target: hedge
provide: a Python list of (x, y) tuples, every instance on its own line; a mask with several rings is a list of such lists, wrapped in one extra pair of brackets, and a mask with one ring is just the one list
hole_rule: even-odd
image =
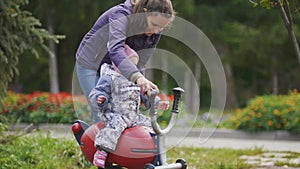
[[(25, 94), (17, 93), (9, 91), (7, 97), (3, 99), (2, 105), (0, 109), (0, 115), (6, 117), (11, 122), (34, 123), (34, 124), (47, 123), (71, 123), (75, 120), (79, 118), (89, 119), (90, 113), (86, 99), (82, 95), (74, 96), (68, 93), (64, 92), (53, 94), (46, 92), (41, 92), (37, 91), (30, 94)], [(4, 120), (0, 119), (0, 122)]]
[(245, 108), (241, 109), (238, 109), (235, 113), (231, 118), (231, 122), (233, 123), (233, 128), (238, 129), (252, 131), (264, 131), (285, 130), (300, 133), (300, 94), (297, 90), (293, 90), (287, 95), (274, 95), (258, 96), (250, 100)]
[[(9, 91), (7, 97), (3, 101), (3, 106), (0, 107), (0, 122), (4, 121), (4, 118), (8, 119), (10, 122), (15, 123), (19, 122), (24, 123), (32, 123), (36, 124), (47, 123), (62, 123), (69, 124), (73, 123), (77, 119), (83, 120), (92, 124), (90, 110), (87, 101), (83, 95), (74, 95), (64, 92), (53, 94), (45, 92), (36, 91), (30, 94), (14, 93), (16, 92)], [(171, 105), (168, 111), (158, 111), (159, 117), (158, 121), (163, 125), (167, 123), (171, 112), (170, 113)], [(163, 100), (168, 100), (172, 103), (173, 99), (173, 95), (169, 96), (163, 95), (158, 95)], [(145, 109), (140, 109), (146, 114)]]

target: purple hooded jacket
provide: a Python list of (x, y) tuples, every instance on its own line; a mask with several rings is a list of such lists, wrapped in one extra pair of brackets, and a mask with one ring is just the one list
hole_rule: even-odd
[[(142, 71), (142, 74), (146, 63), (153, 54), (157, 44), (159, 41), (161, 34), (154, 34), (151, 36), (147, 36), (146, 34), (142, 34), (130, 36), (127, 34), (128, 30), (127, 30), (129, 21), (128, 18), (132, 13), (132, 7), (131, 0), (127, 0), (123, 3), (118, 5), (111, 8), (101, 15), (91, 29), (83, 38), (76, 53), (76, 58), (78, 63), (87, 69), (96, 70), (104, 63), (110, 64), (113, 62), (117, 65), (119, 69), (128, 80), (132, 74), (138, 71)], [(138, 65), (136, 66), (129, 61), (126, 57), (124, 50), (125, 43), (138, 53), (140, 59)]]

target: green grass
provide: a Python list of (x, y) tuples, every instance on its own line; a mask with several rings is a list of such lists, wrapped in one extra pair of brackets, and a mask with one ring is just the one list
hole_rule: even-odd
[(292, 152), (285, 152), (290, 154), (284, 157), (285, 158), (288, 160), (286, 162), (280, 161), (275, 162), (275, 165), (278, 166), (283, 166), (296, 167), (300, 167), (300, 164), (298, 163), (293, 163), (288, 161), (296, 158), (299, 158), (300, 157), (300, 153)]
[[(12, 135), (4, 136), (0, 131), (0, 169), (17, 169), (15, 168), (30, 169), (32, 168), (37, 169), (96, 169), (96, 167), (92, 166), (83, 156), (78, 145), (74, 139), (52, 138), (48, 135), (34, 134), (36, 135), (16, 136)], [(178, 159), (182, 158), (186, 160), (189, 169), (249, 169), (255, 167), (245, 163), (245, 162), (239, 158), (243, 155), (252, 156), (257, 155), (261, 155), (265, 152), (260, 148), (256, 148), (244, 150), (204, 148), (188, 147), (176, 147), (167, 151), (168, 163), (173, 163)], [(290, 166), (299, 166), (299, 164), (281, 163), (277, 162), (276, 165), (281, 166), (288, 164)], [(298, 153), (291, 153), (291, 156), (285, 158), (293, 158), (298, 156)]]
[(70, 141), (70, 140), (50, 138), (50, 136), (24, 136), (20, 137), (19, 136), (8, 136), (1, 136), (0, 141), (0, 169), (15, 169), (19, 168), (26, 169), (66, 169), (87, 168), (91, 168), (91, 165), (85, 160), (80, 151), (79, 146), (76, 146), (75, 141)]
[[(48, 135), (26, 136), (19, 137), (10, 135), (11, 136), (1, 136), (0, 141), (0, 169), (14, 169), (16, 168), (29, 169), (33, 168), (38, 169), (73, 169), (80, 168), (89, 169), (96, 168), (86, 161), (81, 152), (80, 149), (75, 140), (52, 138)], [(240, 160), (238, 160), (240, 155), (251, 155), (261, 153), (261, 149), (245, 150), (219, 149), (191, 148), (184, 147), (177, 147), (167, 151), (168, 161), (170, 163), (174, 163), (177, 159), (182, 158), (187, 161), (189, 169), (202, 169), (200, 168), (221, 169), (250, 168), (245, 164)]]
[(168, 161), (171, 163), (176, 161), (176, 159), (180, 158), (180, 157), (185, 159), (188, 163), (188, 168), (191, 169), (237, 169), (241, 168), (246, 169), (252, 167), (249, 165), (244, 163), (243, 161), (239, 159), (240, 156), (245, 155), (254, 155), (262, 153), (262, 151), (260, 148), (245, 150), (224, 149), (202, 148), (198, 148), (192, 147), (194, 148), (186, 147), (176, 147), (168, 152)]
[(274, 163), (276, 164), (274, 165), (279, 166), (283, 166), (296, 167), (300, 167), (300, 164), (291, 163), (289, 162), (282, 162), (278, 161)]

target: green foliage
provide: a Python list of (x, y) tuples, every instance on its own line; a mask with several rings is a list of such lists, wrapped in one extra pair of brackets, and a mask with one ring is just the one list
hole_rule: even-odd
[[(177, 16), (184, 18), (197, 26), (205, 33), (215, 46), (223, 62), (230, 65), (232, 69), (232, 79), (236, 96), (240, 106), (244, 106), (247, 100), (257, 95), (261, 95), (272, 92), (272, 85), (271, 81), (274, 70), (278, 73), (279, 82), (278, 87), (279, 93), (285, 94), (290, 90), (300, 86), (299, 71), (299, 66), (295, 61), (294, 53), (287, 33), (282, 22), (278, 8), (271, 8), (272, 10), (267, 10), (261, 7), (253, 8), (252, 4), (244, 0), (203, 0), (199, 1), (191, 0), (174, 0), (174, 8), (178, 12)], [(81, 39), (94, 23), (99, 15), (114, 5), (125, 1), (122, 0), (108, 1), (90, 0), (54, 0), (50, 1), (31, 1), (25, 6), (27, 10), (31, 12), (40, 19), (43, 24), (47, 24), (47, 19), (52, 16), (54, 32), (65, 34), (67, 38), (62, 41), (57, 47), (59, 82), (60, 90), (70, 92), (75, 59), (75, 53)], [(19, 57), (19, 63), (20, 76), (15, 81), (24, 87), (22, 92), (32, 92), (35, 90), (46, 91), (50, 88), (48, 84), (49, 73), (45, 68), (47, 65), (47, 55), (45, 51), (40, 56), (40, 60), (31, 62), (32, 55)], [(157, 47), (174, 53), (187, 63), (187, 64), (193, 71), (195, 66), (201, 62), (197, 56), (185, 45), (171, 38), (163, 37)], [(200, 99), (202, 106), (210, 106), (210, 97), (211, 83), (203, 65), (201, 68), (200, 96), (206, 99)], [(161, 73), (153, 76), (158, 86), (164, 87), (161, 81)], [(281, 66), (275, 67), (272, 63), (272, 56), (277, 53), (278, 62)], [(297, 12), (297, 7), (292, 12), (295, 23), (298, 21)], [(260, 6), (263, 4), (268, 5), (266, 1), (250, 0)], [(294, 28), (296, 35), (299, 35), (299, 30), (294, 23)], [(170, 86), (174, 85), (170, 77), (167, 84)], [(291, 1), (291, 8), (294, 3), (300, 3)], [(36, 79), (32, 84), (32, 78)], [(271, 3), (275, 0), (269, 0)]]
[(8, 96), (3, 99), (4, 106), (0, 110), (0, 115), (6, 117), (9, 121), (15, 123), (15, 122), (32, 123), (36, 124), (45, 123), (66, 123), (70, 124), (75, 120), (79, 118), (89, 121), (90, 111), (88, 110), (88, 106), (84, 96), (73, 96), (70, 94), (64, 92), (55, 94), (51, 94), (47, 92), (35, 92), (31, 94), (17, 94), (13, 92), (8, 92)]
[[(95, 0), (53, 0), (49, 1), (31, 1), (23, 8), (33, 13), (33, 15), (38, 17), (43, 25), (49, 25), (49, 19), (53, 20), (52, 21), (53, 32), (56, 34), (62, 34), (66, 36), (66, 38), (60, 41), (60, 43), (56, 46), (57, 50), (56, 54), (57, 56), (57, 61), (59, 81), (59, 87), (60, 91), (72, 92), (72, 78), (74, 71), (75, 57), (75, 53), (80, 42), (83, 37), (89, 30), (100, 15), (102, 13), (106, 10), (115, 5), (124, 2), (124, 0), (103, 1)], [(21, 74), (15, 82), (18, 83), (24, 87), (22, 92), (32, 92), (36, 90), (45, 91), (49, 91), (49, 85), (45, 83), (49, 82), (49, 73), (45, 69), (46, 64), (39, 59), (37, 64), (31, 63), (20, 59), (20, 71), (25, 71), (26, 73)], [(30, 82), (31, 77), (39, 77), (32, 86)], [(48, 56), (47, 51), (41, 51), (40, 55), (43, 57)], [(28, 67), (31, 67), (31, 72), (27, 71)]]
[[(285, 94), (290, 90), (298, 87), (300, 83), (295, 73), (299, 71), (299, 66), (295, 60), (295, 55), (287, 32), (282, 22), (279, 10), (266, 10), (262, 7), (258, 8), (253, 8), (251, 4), (247, 1), (241, 0), (234, 0), (225, 2), (219, 1), (213, 5), (208, 5), (210, 2), (203, 1), (197, 8), (198, 13), (194, 15), (193, 22), (203, 29), (204, 33), (209, 37), (219, 53), (223, 63), (230, 66), (231, 71), (226, 73), (229, 84), (233, 84), (233, 92), (230, 96), (235, 96), (239, 106), (245, 106), (248, 100), (258, 95), (262, 95), (272, 93), (274, 82), (272, 79), (276, 74), (278, 78), (278, 93)], [(299, 29), (294, 27), (295, 34), (299, 33)], [(202, 75), (201, 84), (202, 89), (204, 80)], [(291, 14), (296, 16), (296, 11)], [(229, 95), (231, 90), (227, 90)], [(205, 88), (203, 91), (207, 91)], [(202, 101), (207, 99), (201, 99)]]
[(6, 0), (0, 2), (0, 61), (0, 97), (7, 93), (6, 92), (7, 86), (14, 76), (18, 75), (18, 71), (17, 66), (19, 58), (18, 58), (25, 50), (29, 50), (35, 57), (39, 56), (38, 52), (36, 48), (40, 47), (48, 51), (48, 47), (44, 44), (49, 40), (53, 40), (56, 42), (61, 37), (50, 35), (48, 31), (42, 28), (41, 29), (41, 24), (31, 13), (27, 11), (23, 11), (20, 7), (28, 3), (28, 0), (20, 0), (16, 1), (10, 0)]
[(235, 129), (238, 129), (252, 131), (264, 131), (281, 130), (285, 130), (293, 132), (300, 132), (300, 94), (295, 90), (288, 95), (284, 95), (274, 96), (276, 95), (259, 96), (249, 101), (248, 105), (243, 109), (239, 109), (234, 116), (231, 117), (231, 120)]
[[(24, 52), (19, 59), (18, 69), (19, 71), (19, 76), (13, 81), (17, 84), (11, 85), (10, 86), (14, 88), (17, 92), (27, 93), (31, 93), (37, 90), (44, 91), (49, 91), (50, 87), (50, 80), (49, 75), (50, 77), (49, 64), (49, 56), (46, 54), (44, 54), (43, 50), (39, 50), (40, 54), (39, 58), (34, 58), (30, 52)], [(21, 85), (16, 83), (21, 82)]]
[(49, 135), (45, 136), (39, 135), (40, 136), (21, 137), (10, 135), (7, 136), (1, 135), (0, 140), (0, 169), (8, 169), (21, 168), (28, 169), (32, 168), (39, 169), (51, 168), (60, 169), (88, 168), (92, 168), (92, 166), (86, 161), (80, 151), (80, 148), (74, 142), (67, 140), (51, 138)]
[(176, 12), (182, 17), (192, 15), (195, 11), (195, 9), (194, 0), (174, 0), (173, 3), (174, 8), (179, 10), (177, 11)]
[[(251, 0), (248, 1), (253, 4), (254, 7), (258, 6), (258, 4), (262, 7), (267, 9), (271, 9), (272, 7), (276, 6), (278, 2), (276, 1), (278, 0), (259, 0), (259, 2)], [(281, 3), (283, 3), (283, 0), (281, 0)]]

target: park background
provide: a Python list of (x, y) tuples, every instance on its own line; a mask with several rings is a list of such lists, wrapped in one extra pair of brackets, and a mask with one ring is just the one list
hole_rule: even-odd
[[(174, 7), (177, 12), (177, 16), (182, 18), (197, 26), (211, 41), (215, 47), (222, 61), (226, 75), (227, 83), (227, 102), (226, 107), (230, 109), (245, 106), (248, 100), (258, 95), (275, 94), (285, 94), (294, 89), (299, 89), (300, 83), (299, 73), (300, 69), (298, 60), (288, 33), (281, 17), (279, 7), (275, 6), (268, 10), (259, 6), (255, 7), (250, 1), (240, 0), (232, 0), (228, 1), (218, 0), (174, 0)], [(30, 51), (26, 50), (18, 56), (19, 62), (17, 66), (19, 72), (9, 84), (9, 88), (18, 92), (31, 93), (35, 91), (66, 92), (71, 92), (72, 88), (72, 80), (75, 62), (75, 53), (82, 38), (94, 23), (100, 14), (114, 5), (123, 1), (121, 0), (104, 1), (94, 0), (77, 1), (63, 0), (57, 1), (31, 1), (20, 8), (31, 12), (34, 17), (40, 20), (42, 27), (46, 29), (52, 34), (65, 36), (65, 38), (60, 40), (58, 44), (52, 44), (51, 48), (56, 58), (56, 64), (50, 64), (51, 59), (48, 53), (43, 50), (37, 49), (40, 53), (38, 58), (34, 57)], [(209, 106), (210, 102), (210, 85), (204, 66), (196, 66), (201, 64), (193, 52), (179, 42), (166, 37), (163, 37), (158, 47), (173, 52), (187, 63), (195, 75), (201, 73), (199, 81), (200, 87), (200, 91), (202, 106)], [(296, 10), (298, 5), (291, 1), (291, 10), (295, 22), (293, 26), (295, 34), (298, 38), (299, 32), (298, 26), (300, 19)], [(155, 81), (160, 87), (165, 85), (162, 74), (155, 75)], [(52, 78), (50, 78), (50, 66), (54, 69), (57, 64), (57, 74), (52, 74)], [(171, 89), (173, 84), (168, 83)]]
[[(22, 137), (24, 133), (2, 137), (2, 130), (6, 131), (6, 124), (21, 122), (38, 124), (45, 123), (64, 123), (71, 124), (77, 117), (74, 110), (72, 90), (73, 74), (75, 62), (75, 53), (82, 37), (91, 27), (102, 12), (123, 1), (119, 0), (109, 0), (105, 1), (95, 0), (59, 0), (46, 1), (8, 0), (0, 2), (0, 58), (0, 88), (1, 99), (0, 126), (0, 153), (2, 168), (17, 168), (29, 166), (36, 168), (60, 168), (64, 166), (90, 167), (83, 159), (78, 149), (73, 142), (64, 142), (47, 137), (27, 138)], [(292, 34), (299, 40), (299, 1), (282, 1), (288, 16), (291, 25), (286, 26), (281, 14), (279, 1), (261, 0), (257, 1), (239, 0), (172, 0), (178, 16), (196, 25), (210, 40), (216, 49), (222, 62), (226, 76), (227, 92), (225, 115), (230, 115), (230, 124), (221, 123), (218, 118), (218, 127), (256, 131), (286, 130), (290, 132), (300, 132), (300, 98), (299, 89), (300, 81), (299, 76), (300, 66), (299, 52), (295, 46), (295, 41), (291, 41)], [(188, 64), (199, 83), (201, 108), (198, 116), (206, 122), (214, 122), (214, 119), (205, 119), (208, 115), (206, 111), (210, 105), (211, 87), (205, 67), (196, 55), (188, 47), (173, 39), (164, 36), (157, 47), (173, 52)], [(257, 154), (262, 153), (263, 149), (258, 149), (244, 151), (201, 149), (176, 149), (170, 152), (176, 156), (184, 151), (186, 157), (208, 154), (207, 157), (202, 156), (201, 165), (192, 157), (188, 160), (196, 169), (200, 166), (207, 168), (252, 168), (237, 160), (241, 154)], [(171, 95), (171, 90), (174, 86), (174, 82), (171, 77), (163, 72), (158, 71), (152, 73), (152, 77), (159, 88), (164, 89), (167, 95)], [(83, 97), (78, 97), (77, 106), (87, 108)], [(44, 148), (36, 150), (36, 145)], [(53, 164), (49, 158), (58, 162)]]
[[(262, 124), (272, 125), (263, 128), (264, 130), (273, 129), (282, 129), (291, 128), (287, 122), (291, 118), (295, 118), (294, 124), (299, 120), (299, 96), (298, 92), (300, 83), (299, 74), (300, 54), (297, 39), (300, 30), (298, 26), (299, 18), (298, 8), (299, 4), (295, 1), (283, 1), (282, 5), (276, 1), (261, 0), (256, 2), (240, 0), (222, 1), (173, 0), (173, 4), (178, 16), (190, 22), (199, 28), (209, 39), (216, 49), (221, 59), (226, 76), (227, 89), (225, 112), (238, 113), (232, 119), (238, 129), (241, 122), (247, 122), (247, 126), (256, 125), (259, 129)], [(73, 106), (67, 103), (72, 101), (71, 97), (74, 81), (73, 77), (76, 51), (81, 40), (97, 19), (99, 15), (111, 7), (122, 2), (118, 0), (110, 1), (99, 1), (95, 0), (77, 1), (64, 0), (58, 1), (31, 1), (21, 0), (16, 2), (12, 1), (1, 2), (2, 10), (2, 20), (1, 59), (1, 93), (8, 91), (9, 97), (4, 100), (4, 107), (1, 111), (15, 118), (41, 119), (39, 123), (43, 122), (43, 118), (53, 116), (57, 119), (62, 119), (61, 116), (73, 114)], [(199, 87), (200, 94), (200, 116), (207, 111), (211, 103), (211, 85), (205, 67), (201, 61), (189, 47), (169, 37), (163, 36), (157, 48), (172, 52), (182, 59), (190, 68), (199, 86), (188, 86), (191, 79), (187, 79), (183, 88), (188, 89)], [(171, 90), (176, 84), (167, 73), (160, 71), (153, 71), (150, 77), (166, 95), (172, 95)], [(199, 100), (189, 96), (188, 102), (194, 102)], [(166, 60), (161, 56), (163, 64), (170, 66)], [(47, 100), (44, 106), (36, 103), (45, 102), (45, 97)], [(286, 20), (280, 8), (285, 10)], [(266, 114), (265, 118), (261, 118), (261, 113)], [(248, 124), (250, 118), (255, 121)], [(269, 102), (276, 103), (276, 105), (270, 105)], [(36, 96), (41, 96), (37, 102)], [(256, 122), (265, 119), (266, 122)], [(285, 95), (289, 98), (278, 97)], [(194, 105), (199, 105), (199, 103), (190, 103)], [(67, 119), (63, 123), (73, 120)], [(27, 120), (21, 119), (21, 121), (28, 122)], [(275, 122), (272, 118), (278, 118)], [(60, 102), (67, 102), (65, 105)]]

